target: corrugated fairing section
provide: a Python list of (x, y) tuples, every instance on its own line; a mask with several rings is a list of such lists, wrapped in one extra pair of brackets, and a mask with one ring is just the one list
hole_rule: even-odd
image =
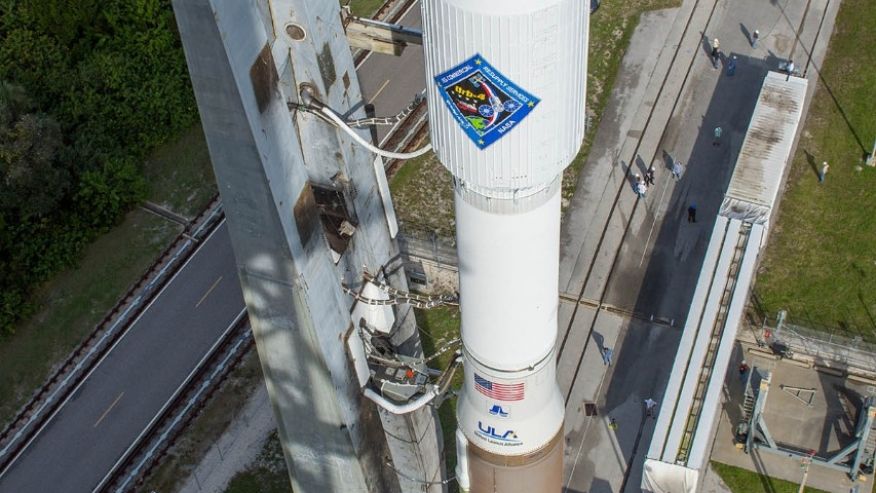
[(772, 208), (777, 198), (800, 120), (806, 95), (807, 80), (774, 72), (768, 72), (762, 88), (720, 212), (723, 216), (761, 224), (769, 220)]

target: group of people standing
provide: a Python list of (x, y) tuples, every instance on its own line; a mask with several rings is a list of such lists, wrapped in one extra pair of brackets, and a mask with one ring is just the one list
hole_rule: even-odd
[[(649, 186), (653, 186), (655, 183), (655, 170), (653, 164), (647, 170), (643, 176), (637, 173), (635, 175), (634, 191), (640, 198), (644, 198), (647, 192)], [(671, 168), (671, 174), (677, 181), (681, 178), (684, 168), (681, 162), (677, 160), (673, 160)]]

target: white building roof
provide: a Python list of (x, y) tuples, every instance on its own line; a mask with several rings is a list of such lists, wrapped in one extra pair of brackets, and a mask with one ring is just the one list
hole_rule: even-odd
[(807, 88), (807, 80), (770, 71), (766, 77), (761, 91), (720, 212), (724, 216), (754, 223), (764, 223), (768, 220), (781, 186), (784, 173), (801, 117)]

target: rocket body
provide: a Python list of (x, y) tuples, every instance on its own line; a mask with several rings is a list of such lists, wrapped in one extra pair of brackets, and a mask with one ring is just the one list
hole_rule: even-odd
[(463, 350), (465, 358), (465, 383), (457, 407), (460, 487), (469, 492), (561, 491), (564, 403), (556, 381), (556, 354), (561, 173), (579, 151), (585, 128), (585, 91), (589, 3), (578, 0), (429, 0), (422, 2), (431, 139), (439, 160), (454, 176)]

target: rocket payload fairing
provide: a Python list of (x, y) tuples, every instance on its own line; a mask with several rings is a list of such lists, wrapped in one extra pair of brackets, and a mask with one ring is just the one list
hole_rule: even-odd
[(465, 359), (465, 383), (457, 405), (459, 464), (456, 471), (462, 490), (475, 492), (560, 491), (562, 480), (564, 402), (556, 380), (556, 355), (561, 181), (563, 171), (578, 152), (585, 132), (585, 95), (589, 2), (578, 0), (424, 0), (422, 10), (432, 145), (441, 161), (454, 177), (463, 351)]

